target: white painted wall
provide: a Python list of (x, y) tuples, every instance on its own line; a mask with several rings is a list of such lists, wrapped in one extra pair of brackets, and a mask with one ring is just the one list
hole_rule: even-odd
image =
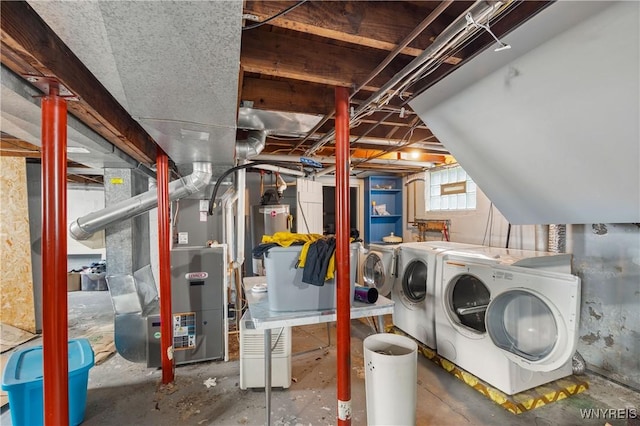
[(77, 187), (69, 186), (67, 192), (67, 242), (69, 255), (100, 255), (103, 260), (106, 256), (104, 231), (96, 232), (93, 237), (85, 241), (78, 241), (72, 238), (68, 230), (70, 224), (78, 218), (95, 211), (105, 208), (105, 196), (103, 187)]
[[(450, 232), (450, 241), (505, 247), (509, 222), (478, 186), (477, 191), (477, 207), (473, 210), (440, 212), (426, 212), (425, 207), (424, 195), (425, 187), (425, 181), (414, 180), (418, 175), (406, 177), (404, 181), (414, 181), (405, 187), (404, 195), (404, 204), (408, 207), (408, 211), (404, 218), (405, 228), (405, 241), (417, 241), (418, 237), (417, 228), (408, 223), (414, 211), (414, 201), (415, 205), (416, 218), (423, 219), (442, 220), (447, 219), (451, 221)], [(535, 225), (512, 225), (509, 243), (509, 248), (535, 250)], [(427, 239), (434, 240), (439, 240), (443, 237), (437, 233), (427, 233)], [(417, 195), (416, 200), (412, 200), (415, 193)], [(415, 189), (411, 186), (415, 185)]]

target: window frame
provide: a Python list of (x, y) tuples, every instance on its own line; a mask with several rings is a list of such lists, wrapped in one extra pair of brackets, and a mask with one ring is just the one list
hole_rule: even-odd
[[(449, 212), (462, 212), (475, 211), (477, 208), (477, 185), (465, 170), (458, 164), (455, 165), (432, 169), (425, 171), (425, 212), (435, 214)], [(464, 198), (464, 207), (460, 208), (458, 202), (463, 194)], [(455, 200), (455, 207), (449, 207), (449, 202), (453, 200), (453, 196), (457, 197)], [(433, 204), (435, 198), (438, 198), (438, 203), (436, 208), (432, 208)], [(438, 194), (432, 195), (436, 186), (438, 189)], [(456, 180), (449, 180), (453, 175), (457, 175)], [(434, 179), (437, 183), (433, 183)], [(445, 207), (441, 207), (444, 203)]]

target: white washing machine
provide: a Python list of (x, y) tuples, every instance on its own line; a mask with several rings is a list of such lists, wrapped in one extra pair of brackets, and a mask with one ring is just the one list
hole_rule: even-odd
[(436, 269), (436, 255), (447, 250), (478, 247), (470, 244), (441, 241), (431, 241), (429, 242), (417, 242), (400, 244), (397, 250), (397, 259), (398, 275), (391, 291), (391, 297), (396, 303), (394, 307), (393, 318), (394, 325), (422, 343), (432, 348), (436, 348), (434, 304)]
[(399, 244), (370, 244), (368, 250), (360, 258), (360, 265), (361, 283), (368, 287), (375, 287), (380, 295), (387, 297), (390, 293), (397, 277), (397, 269), (396, 254)]
[(474, 250), (444, 252), (438, 258), (438, 273), (440, 284), (436, 288), (436, 342), (438, 354), (505, 393), (511, 395), (573, 374), (571, 361), (577, 343), (580, 299), (580, 278), (570, 274), (571, 255), (493, 248), (481, 248)]

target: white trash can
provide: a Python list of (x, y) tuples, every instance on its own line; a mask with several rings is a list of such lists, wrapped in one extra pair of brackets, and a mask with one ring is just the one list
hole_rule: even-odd
[(417, 343), (409, 338), (395, 334), (383, 333), (369, 336), (363, 342), (364, 347), (365, 381), (367, 420), (368, 425), (400, 425), (404, 426), (416, 424), (417, 363)]

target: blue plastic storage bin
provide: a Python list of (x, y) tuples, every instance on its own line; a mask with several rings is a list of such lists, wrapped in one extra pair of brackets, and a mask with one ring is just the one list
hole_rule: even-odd
[[(43, 425), (43, 346), (35, 346), (16, 351), (10, 356), (2, 376), (2, 389), (8, 393), (11, 417), (13, 426), (32, 425)], [(94, 364), (94, 354), (88, 339), (70, 339), (68, 345), (69, 421), (71, 425), (78, 425), (83, 421), (85, 413), (89, 370)]]

